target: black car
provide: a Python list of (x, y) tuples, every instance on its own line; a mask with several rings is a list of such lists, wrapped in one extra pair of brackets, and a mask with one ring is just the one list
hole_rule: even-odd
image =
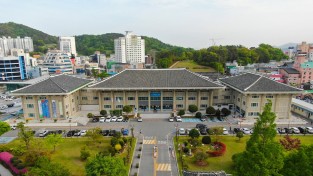
[(93, 117), (92, 122), (99, 122), (99, 118), (94, 118)]
[(109, 135), (110, 136), (114, 136), (116, 134), (116, 130), (110, 130)]
[(200, 129), (202, 128), (206, 128), (208, 127), (204, 124), (196, 124), (196, 128)]
[(67, 137), (71, 137), (74, 136), (75, 132), (75, 130), (72, 130), (68, 131), (66, 135)]
[(301, 134), (302, 133), (303, 134), (307, 132), (305, 127), (298, 127), (298, 128)]
[(110, 130), (102, 130), (102, 135), (104, 136), (108, 136), (110, 132)]
[(208, 129), (204, 127), (199, 129), (201, 135), (207, 135), (208, 134), (207, 130)]
[(244, 132), (240, 129), (242, 128), (234, 128), (234, 132), (237, 133), (241, 131), (242, 132)]
[(285, 132), (288, 134), (292, 134), (294, 132), (292, 130), (288, 128), (284, 128)]

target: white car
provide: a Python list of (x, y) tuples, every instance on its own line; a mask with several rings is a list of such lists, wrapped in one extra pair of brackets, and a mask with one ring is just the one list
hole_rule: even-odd
[(80, 136), (85, 136), (87, 132), (87, 130), (81, 130), (80, 132)]
[(251, 134), (251, 133), (250, 129), (246, 128), (242, 128), (243, 133), (246, 134)]
[(123, 121), (123, 117), (121, 116), (120, 115), (117, 119), (117, 122), (122, 122)]
[(47, 130), (45, 130), (39, 133), (39, 137), (44, 137), (50, 132)]
[(300, 134), (300, 130), (296, 127), (291, 127), (290, 129), (293, 133), (298, 134)]
[(107, 117), (106, 118), (105, 122), (111, 122), (111, 117), (109, 116)]
[(223, 128), (223, 135), (228, 135), (229, 133), (227, 129), (225, 128)]
[(179, 116), (177, 116), (176, 119), (177, 122), (182, 122), (182, 118)]
[(101, 117), (99, 121), (100, 123), (104, 123), (105, 121), (105, 117)]
[(11, 130), (15, 130), (17, 128), (16, 125), (10, 125), (11, 129)]
[(179, 128), (179, 134), (181, 135), (185, 135), (186, 133), (185, 129), (183, 128)]
[(116, 122), (117, 121), (117, 117), (115, 116), (114, 115), (111, 119), (111, 122)]
[(142, 122), (143, 121), (141, 117), (140, 116), (137, 120), (138, 122)]
[(174, 122), (174, 118), (173, 117), (169, 117), (169, 122)]
[(313, 134), (313, 128), (311, 127), (306, 127), (308, 133)]
[(10, 98), (6, 98), (5, 101), (12, 101), (14, 100)]

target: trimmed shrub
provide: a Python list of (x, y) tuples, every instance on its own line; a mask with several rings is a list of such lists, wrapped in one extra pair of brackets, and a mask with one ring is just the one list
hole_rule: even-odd
[(139, 168), (139, 163), (136, 163), (136, 168)]
[(124, 143), (127, 143), (128, 141), (129, 140), (125, 137), (122, 138), (122, 139)]
[(184, 147), (183, 150), (183, 152), (187, 154), (189, 152), (189, 148), (188, 147)]
[(90, 153), (87, 149), (86, 151), (86, 147), (83, 147), (80, 152), (80, 157), (82, 161), (83, 159), (83, 161), (87, 159), (89, 157), (90, 157), (91, 154)]
[(202, 113), (201, 112), (197, 112), (195, 115), (195, 117), (200, 119), (202, 117)]
[(138, 151), (141, 151), (142, 149), (142, 147), (139, 147)]
[(211, 137), (209, 136), (203, 136), (202, 139), (202, 143), (205, 144), (210, 144), (211, 142)]
[(184, 146), (187, 147), (189, 143), (186, 141), (184, 141)]
[(140, 158), (142, 156), (139, 154), (138, 153), (137, 158)]
[(224, 154), (226, 151), (226, 145), (224, 143), (220, 142), (214, 142), (212, 146), (215, 148), (211, 151), (208, 151), (207, 153), (214, 157), (220, 156), (224, 155)]
[(181, 116), (185, 114), (185, 110), (178, 110), (180, 111), (176, 114), (180, 116)]
[(119, 144), (123, 147), (125, 144), (123, 140), (119, 140)]

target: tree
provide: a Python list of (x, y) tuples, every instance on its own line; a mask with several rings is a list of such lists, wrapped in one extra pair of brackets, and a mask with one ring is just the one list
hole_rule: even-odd
[(122, 148), (123, 147), (119, 144), (116, 144), (114, 147), (117, 152), (119, 152)]
[(206, 109), (206, 113), (210, 115), (214, 115), (216, 112), (215, 108), (211, 106), (210, 106)]
[(189, 136), (190, 137), (193, 139), (198, 138), (200, 135), (199, 131), (196, 129), (192, 129), (191, 131), (190, 129)]
[(104, 156), (98, 154), (95, 157), (89, 158), (88, 162), (87, 162), (85, 167), (87, 176), (96, 176), (100, 175), (113, 176), (123, 176), (127, 175), (127, 173), (126, 168), (122, 159), (118, 157)]
[(202, 113), (201, 112), (197, 112), (195, 116), (195, 117), (200, 119), (202, 117)]
[(240, 131), (236, 133), (236, 136), (240, 142), (240, 139), (244, 136), (242, 131)]
[(241, 153), (233, 155), (232, 159), (233, 159), (235, 167), (235, 171), (237, 175), (245, 176), (256, 175), (254, 176), (275, 175), (280, 175), (279, 170), (283, 168), (283, 151), (282, 147), (279, 143), (275, 141), (276, 131), (276, 127), (275, 120), (276, 116), (274, 112), (271, 111), (272, 104), (269, 99), (268, 102), (265, 106), (263, 112), (259, 116), (254, 126), (254, 132), (251, 136), (246, 145), (246, 150)]
[(223, 112), (221, 113), (225, 115), (223, 116), (227, 116), (231, 114), (231, 111), (230, 110), (226, 108), (222, 108), (221, 112)]
[(189, 112), (193, 113), (197, 111), (198, 111), (198, 107), (195, 105), (189, 105), (188, 110)]
[(92, 67), (91, 73), (94, 78), (97, 78), (98, 74), (99, 71), (93, 68)]
[(17, 124), (17, 128), (19, 129), (18, 137), (24, 142), (25, 142), (26, 148), (29, 149), (30, 142), (33, 140), (34, 136), (34, 135), (30, 128), (26, 127), (25, 127), (23, 122), (21, 122)]
[(28, 176), (70, 176), (70, 174), (69, 170), (62, 165), (63, 164), (55, 163), (51, 162), (47, 157), (40, 157), (37, 161), (34, 167), (30, 167), (32, 168), (25, 174)]
[(215, 113), (215, 116), (218, 118), (220, 118), (221, 112), (218, 108)]
[(133, 111), (133, 108), (131, 106), (127, 105), (123, 107), (123, 111), (126, 112), (127, 116), (128, 116), (129, 113)]
[(49, 146), (53, 147), (53, 151), (55, 152), (57, 146), (60, 145), (63, 141), (63, 139), (62, 134), (52, 134), (48, 135), (45, 139), (45, 143)]
[(291, 138), (290, 135), (287, 134), (283, 139), (280, 139), (280, 143), (284, 148), (284, 149), (288, 151), (292, 150), (297, 149), (300, 147), (301, 143), (301, 141), (297, 138)]
[(88, 113), (87, 116), (87, 118), (93, 118), (94, 116), (94, 114), (90, 113)]
[(9, 131), (10, 129), (10, 125), (6, 122), (0, 121), (0, 136), (5, 133)]
[(208, 155), (204, 152), (200, 152), (202, 151), (198, 152), (194, 155), (194, 159), (196, 163), (200, 163), (205, 161), (208, 157)]
[(219, 136), (222, 135), (223, 135), (223, 127), (213, 127), (209, 129), (209, 134), (211, 135), (215, 135), (215, 140), (216, 142), (219, 141)]
[(93, 142), (94, 143), (100, 142), (98, 143), (100, 143), (102, 138), (101, 129), (98, 127), (94, 127), (96, 128), (92, 128), (87, 131), (86, 136), (90, 138)]
[(105, 110), (101, 110), (100, 113), (102, 116), (106, 116), (107, 115), (107, 111)]
[(179, 116), (181, 116), (185, 114), (185, 110), (179, 110), (177, 114)]
[(97, 74), (97, 77), (103, 79), (110, 76), (107, 72), (103, 71), (103, 72)]

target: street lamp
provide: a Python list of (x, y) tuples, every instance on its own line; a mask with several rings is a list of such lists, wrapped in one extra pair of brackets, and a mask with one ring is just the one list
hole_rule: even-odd
[(178, 144), (178, 128), (179, 124), (177, 123), (178, 124), (174, 124), (176, 132), (176, 141)]

